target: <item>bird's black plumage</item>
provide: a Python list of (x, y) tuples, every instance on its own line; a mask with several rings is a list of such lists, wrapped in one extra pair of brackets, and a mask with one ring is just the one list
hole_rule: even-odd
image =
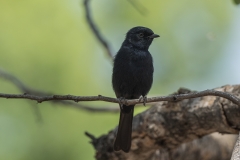
[[(137, 99), (141, 96), (146, 96), (150, 89), (153, 81), (153, 72), (154, 70), (152, 57), (148, 49), (152, 42), (154, 38), (160, 37), (158, 35), (154, 34), (152, 30), (148, 28), (142, 27), (134, 27), (128, 31), (125, 39), (123, 43), (114, 60), (114, 64), (112, 78), (112, 82), (113, 88), (117, 97), (118, 98), (133, 99)], [(120, 105), (121, 110), (119, 123), (117, 136), (114, 143), (114, 150), (117, 151), (122, 150), (125, 152), (129, 152), (131, 145), (132, 119), (133, 119), (134, 105), (130, 106)]]

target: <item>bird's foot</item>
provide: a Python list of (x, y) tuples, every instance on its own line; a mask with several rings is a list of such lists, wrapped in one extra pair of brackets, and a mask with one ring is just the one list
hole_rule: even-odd
[(120, 108), (123, 109), (123, 105), (125, 104), (126, 100), (124, 97), (120, 97), (119, 99), (118, 97)]
[(140, 96), (139, 101), (139, 102), (143, 100), (143, 105), (146, 106), (147, 100), (147, 96)]

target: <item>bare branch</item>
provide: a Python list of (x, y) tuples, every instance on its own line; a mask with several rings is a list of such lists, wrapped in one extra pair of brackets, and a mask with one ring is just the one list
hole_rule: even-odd
[[(34, 100), (38, 102), (39, 103), (46, 101), (52, 101), (55, 103), (61, 103), (65, 105), (69, 105), (89, 111), (105, 112), (108, 111), (112, 112), (116, 112), (120, 109), (113, 107), (97, 107), (99, 108), (82, 105), (80, 105), (76, 103), (62, 100), (71, 100), (76, 102), (83, 101), (103, 101), (107, 102), (120, 103), (119, 99), (115, 98), (107, 97), (99, 95), (97, 96), (84, 96), (62, 95), (51, 95), (48, 93), (43, 92), (34, 90), (28, 87), (19, 80), (19, 79), (3, 70), (4, 69), (0, 69), (0, 77), (1, 77), (11, 82), (19, 88), (25, 94), (8, 94), (0, 93), (0, 98), (8, 98), (27, 99)], [(199, 92), (183, 93), (185, 94), (179, 93), (172, 95), (159, 97), (155, 97), (147, 98), (147, 102), (171, 101), (177, 101), (185, 99), (201, 97), (206, 96), (217, 96), (225, 98), (240, 106), (240, 99), (235, 96), (231, 95), (230, 93), (217, 91), (215, 90), (204, 90), (206, 91)], [(143, 99), (134, 99), (132, 100), (126, 100), (122, 102), (123, 104), (128, 105), (143, 103)]]
[[(122, 101), (116, 98), (108, 97), (100, 95), (96, 96), (85, 96), (65, 95), (56, 95), (42, 96), (26, 94), (8, 94), (0, 93), (0, 98), (4, 98), (13, 99), (11, 98), (18, 99), (25, 99), (34, 100), (40, 103), (47, 101), (48, 101), (71, 100), (76, 102), (83, 101), (102, 101), (116, 103), (121, 103), (128, 106), (129, 105), (133, 105), (143, 103), (143, 99), (127, 99), (129, 100)], [(228, 99), (229, 100), (235, 104), (240, 106), (240, 100), (239, 98), (235, 96), (230, 94), (230, 93), (213, 90), (204, 90), (206, 91), (197, 92), (193, 92), (185, 94), (172, 95), (166, 96), (153, 97), (147, 98), (147, 102), (156, 102), (165, 101), (174, 102), (186, 99), (196, 98), (200, 97), (209, 96), (216, 96)]]
[[(37, 96), (49, 96), (52, 94), (44, 92), (32, 89), (28, 87), (16, 77), (13, 75), (7, 72), (0, 68), (0, 77), (15, 85), (21, 92), (25, 93), (25, 95), (32, 95), (30, 94)], [(82, 109), (86, 111), (97, 112), (113, 112), (117, 113), (119, 110), (119, 108), (117, 107), (94, 107), (85, 105), (72, 102), (68, 101), (51, 101), (52, 103), (56, 103), (64, 105), (69, 105), (67, 106), (73, 107), (78, 109)], [(39, 117), (40, 117), (38, 112), (36, 115)], [(37, 112), (36, 109), (35, 111)]]
[(84, 0), (85, 11), (87, 23), (89, 24), (89, 26), (96, 37), (106, 50), (108, 55), (111, 59), (113, 59), (113, 55), (114, 55), (111, 50), (109, 44), (107, 42), (100, 33), (98, 29), (97, 28), (96, 24), (94, 24), (94, 23), (91, 16), (89, 6), (89, 1), (91, 0)]

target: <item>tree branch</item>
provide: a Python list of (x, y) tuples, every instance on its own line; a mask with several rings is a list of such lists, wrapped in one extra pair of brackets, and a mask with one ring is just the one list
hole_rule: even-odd
[[(100, 95), (96, 96), (85, 96), (65, 95), (56, 95), (42, 96), (26, 94), (8, 94), (0, 93), (0, 98), (17, 99), (25, 99), (34, 100), (40, 103), (47, 101), (48, 101), (71, 100), (76, 102), (83, 101), (102, 101), (116, 103), (120, 103), (128, 106), (129, 105), (133, 105), (143, 103), (143, 99), (126, 99), (123, 101), (119, 99)], [(147, 103), (164, 101), (175, 102), (186, 99), (197, 98), (207, 96), (216, 96), (228, 99), (229, 100), (235, 104), (239, 106), (240, 106), (240, 99), (237, 97), (229, 93), (215, 90), (204, 90), (206, 91), (197, 92), (193, 92), (181, 94), (175, 94), (167, 96), (163, 96), (153, 97), (147, 98)]]
[(110, 46), (104, 38), (100, 33), (98, 29), (97, 28), (96, 24), (94, 24), (94, 23), (91, 16), (90, 12), (89, 3), (90, 0), (84, 0), (85, 13), (87, 22), (90, 28), (98, 40), (106, 50), (108, 56), (112, 59), (113, 59), (113, 55), (114, 55), (111, 50), (110, 47)]
[[(112, 148), (117, 128), (113, 129), (107, 134), (95, 139), (93, 144), (96, 151), (96, 159), (105, 159), (126, 160), (135, 159), (142, 160), (151, 159), (159, 150), (167, 152), (169, 155), (173, 155), (172, 152), (179, 147), (179, 146), (196, 139), (200, 140), (204, 136), (216, 132), (224, 134), (237, 134), (240, 129), (240, 107), (234, 104), (225, 98), (212, 96), (204, 96), (192, 99), (187, 99), (175, 102), (170, 101), (166, 102), (160, 102), (147, 110), (139, 114), (133, 118), (132, 145), (131, 149), (129, 153), (119, 152), (114, 152)], [(221, 93), (231, 93), (236, 99), (240, 94), (240, 85), (227, 85), (220, 88), (214, 89)], [(189, 98), (191, 94), (196, 95), (202, 95), (197, 93), (189, 93), (187, 97), (186, 94), (182, 95)], [(211, 89), (210, 95), (213, 93)], [(185, 160), (190, 158), (185, 157)], [(181, 159), (175, 157), (174, 159)]]
[[(2, 78), (10, 82), (18, 88), (21, 92), (25, 93), (25, 96), (30, 98), (26, 98), (29, 99), (34, 95), (36, 96), (34, 97), (42, 97), (46, 96), (48, 97), (52, 95), (49, 93), (44, 92), (36, 90), (33, 89), (28, 87), (21, 81), (18, 78), (11, 74), (7, 72), (0, 68), (0, 78)], [(84, 111), (97, 112), (109, 112), (118, 113), (119, 109), (118, 107), (94, 107), (81, 104), (76, 103), (69, 101), (52, 101), (50, 102), (55, 103), (65, 105), (79, 109), (86, 110)], [(24, 99), (23, 96), (22, 98)], [(38, 112), (37, 115), (39, 114)], [(5, 98), (7, 98), (6, 96)]]

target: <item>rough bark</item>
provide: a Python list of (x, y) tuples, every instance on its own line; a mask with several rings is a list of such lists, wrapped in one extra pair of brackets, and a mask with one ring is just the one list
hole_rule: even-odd
[(236, 142), (233, 150), (231, 160), (240, 160), (240, 131)]
[[(114, 152), (112, 148), (114, 139), (116, 135), (116, 128), (107, 134), (95, 139), (92, 139), (92, 143), (96, 151), (96, 159), (101, 160), (121, 160), (125, 159), (129, 160), (134, 159), (140, 160), (159, 159), (185, 159), (196, 159), (196, 155), (201, 159), (199, 155), (207, 155), (202, 153), (212, 153), (208, 149), (215, 148), (214, 153), (208, 155), (211, 156), (204, 159), (223, 159), (227, 157), (230, 159), (232, 150), (229, 152), (229, 148), (222, 149), (222, 147), (217, 147), (220, 143), (210, 137), (212, 136), (202, 137), (212, 133), (217, 132), (224, 134), (237, 134), (240, 129), (240, 107), (234, 104), (228, 100), (223, 98), (212, 96), (207, 96), (198, 98), (188, 99), (176, 102), (162, 102), (158, 103), (147, 110), (135, 116), (133, 120), (132, 142), (132, 146), (129, 153), (119, 152)], [(227, 92), (239, 97), (240, 89), (240, 85), (229, 85), (214, 89), (216, 90)], [(178, 94), (189, 92), (188, 90), (179, 90)], [(184, 156), (191, 155), (192, 153), (194, 158), (187, 158)], [(222, 154), (226, 154), (220, 158), (217, 158)], [(215, 143), (215, 147), (209, 147)], [(218, 156), (214, 158), (213, 154)], [(187, 151), (191, 149), (192, 151)]]

